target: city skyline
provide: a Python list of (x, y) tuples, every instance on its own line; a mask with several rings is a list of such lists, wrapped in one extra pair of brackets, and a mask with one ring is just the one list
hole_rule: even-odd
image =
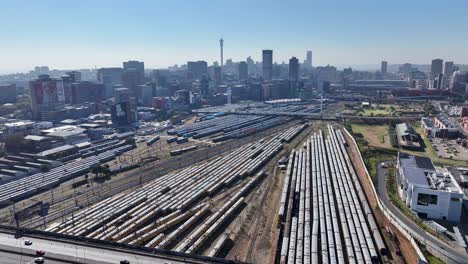
[[(440, 14), (440, 3), (436, 1), (393, 1), (389, 3), (378, 3), (374, 1), (342, 2), (340, 10), (333, 4), (322, 1), (297, 1), (290, 3), (259, 1), (252, 3), (247, 1), (197, 3), (174, 1), (169, 2), (135, 1), (83, 1), (78, 4), (50, 0), (40, 2), (4, 1), (0, 13), (0, 22), (4, 25), (2, 35), (7, 37), (0, 48), (0, 57), (7, 62), (0, 65), (0, 73), (27, 72), (37, 65), (45, 65), (59, 69), (72, 69), (117, 66), (123, 61), (132, 60), (144, 61), (148, 68), (164, 68), (176, 64), (180, 65), (190, 61), (204, 60), (211, 64), (219, 59), (219, 38), (224, 38), (224, 60), (242, 61), (251, 56), (256, 61), (261, 61), (262, 49), (272, 49), (274, 53), (273, 62), (287, 62), (294, 55), (302, 63), (305, 59), (307, 50), (313, 50), (313, 65), (374, 65), (378, 68), (381, 60), (389, 61), (389, 65), (410, 62), (414, 64), (429, 64), (433, 58), (440, 58), (460, 64), (468, 63), (468, 55), (464, 46), (468, 41), (468, 37), (460, 33), (468, 21), (463, 11), (468, 5), (465, 1), (453, 1), (444, 7), (444, 14)], [(428, 19), (437, 15), (438, 19)]]

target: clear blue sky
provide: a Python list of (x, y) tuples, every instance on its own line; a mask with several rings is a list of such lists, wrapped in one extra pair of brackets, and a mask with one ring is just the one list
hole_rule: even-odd
[(0, 0), (0, 72), (26, 71), (37, 65), (48, 65), (53, 68), (63, 69), (120, 66), (122, 61), (132, 59), (143, 60), (148, 68), (182, 64), (189, 60), (207, 60), (210, 64), (219, 59), (218, 39), (222, 36), (225, 40), (225, 59), (243, 60), (249, 55), (260, 61), (262, 49), (273, 49), (275, 62), (285, 61), (293, 55), (303, 61), (306, 50), (314, 50), (314, 65), (335, 64), (377, 64), (384, 59), (391, 63), (429, 63), (432, 58), (438, 57), (458, 63), (468, 63), (468, 0), (341, 0), (266, 1), (260, 0), (167, 0), (163, 1), (153, 0)]

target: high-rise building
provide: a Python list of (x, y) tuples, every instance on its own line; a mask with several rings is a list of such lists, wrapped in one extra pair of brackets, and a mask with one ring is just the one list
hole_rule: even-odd
[(4, 104), (5, 103), (15, 103), (16, 101), (17, 93), (16, 84), (0, 84), (0, 103)]
[[(224, 64), (223, 53), (224, 40), (222, 38), (219, 40), (220, 44), (220, 53), (221, 69), (221, 73), (222, 73)], [(222, 78), (222, 74), (221, 75)]]
[(206, 61), (191, 61), (187, 62), (187, 75), (188, 79), (200, 79), (204, 76), (207, 76), (208, 74), (208, 66)]
[(70, 87), (71, 89), (71, 104), (79, 104), (87, 102), (98, 102), (102, 101), (105, 97), (105, 85), (103, 84), (89, 82), (90, 81), (80, 82), (71, 83)]
[(412, 70), (412, 65), (410, 63), (406, 63), (402, 65), (401, 65), (399, 69), (400, 73), (402, 73), (405, 77), (409, 77)]
[(138, 86), (145, 83), (144, 64), (144, 62), (134, 61), (129, 61), (127, 62), (123, 62), (123, 66), (122, 83), (125, 87), (129, 89), (131, 93), (135, 96), (137, 96), (137, 92)]
[(299, 61), (296, 57), (292, 57), (289, 61), (289, 80), (295, 82), (297, 82), (299, 78)]
[(433, 59), (431, 65), (431, 79), (434, 80), (434, 79), (439, 77), (439, 74), (443, 73), (443, 60), (441, 59)]
[(74, 83), (81, 82), (82, 80), (82, 73), (78, 71), (69, 71), (71, 72), (66, 72), (66, 75), (70, 76), (72, 82)]
[(381, 73), (382, 75), (386, 75), (387, 74), (388, 66), (388, 62), (386, 61), (382, 61), (381, 64)]
[(247, 62), (243, 61), (241, 61), (240, 63), (239, 61), (238, 70), (239, 80), (247, 80), (248, 78), (248, 66)]
[(130, 126), (135, 123), (137, 119), (136, 117), (137, 115), (135, 98), (131, 96), (131, 91), (126, 88), (118, 88), (114, 90), (115, 94), (115, 101), (111, 108), (111, 113), (112, 123), (114, 127), (126, 127)]
[(122, 84), (122, 79), (123, 69), (118, 67), (115, 67), (111, 68), (102, 68), (98, 69), (97, 74), (97, 80), (100, 82), (104, 82), (103, 77), (105, 76), (109, 76), (108, 79), (112, 84)]
[(202, 79), (200, 81), (200, 93), (202, 98), (206, 98), (209, 94), (209, 81), (208, 77), (204, 76), (206, 77), (202, 77)]
[(219, 66), (215, 66), (214, 69), (214, 79), (216, 84), (218, 85), (222, 83), (222, 76), (221, 67)]
[(265, 80), (272, 80), (273, 66), (273, 51), (271, 50), (263, 50), (262, 53), (262, 59), (263, 79)]
[(41, 119), (41, 111), (46, 110), (55, 110), (59, 105), (63, 105), (64, 101), (64, 90), (63, 83), (62, 79), (56, 79), (50, 78), (50, 76), (46, 74), (41, 74), (43, 75), (39, 75), (38, 79), (30, 81), (29, 85), (30, 87), (31, 106), (33, 113), (33, 118), (39, 120)]
[(309, 50), (308, 52), (307, 50), (305, 65), (307, 68), (312, 68), (312, 51)]
[(145, 67), (144, 66), (144, 62), (134, 61), (126, 61), (128, 62), (123, 62), (123, 70), (132, 69), (136, 69), (140, 74), (143, 80), (144, 76), (144, 71)]
[(452, 61), (447, 61), (445, 62), (444, 73), (444, 88), (448, 88), (449, 87), (450, 79), (452, 76), (454, 72), (454, 62)]

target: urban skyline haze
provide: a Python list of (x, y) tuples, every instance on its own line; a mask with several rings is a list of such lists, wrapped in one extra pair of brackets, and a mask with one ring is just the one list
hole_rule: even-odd
[(163, 68), (177, 64), (184, 64), (190, 60), (204, 60), (211, 64), (219, 59), (219, 37), (224, 39), (224, 59), (243, 60), (250, 55), (256, 61), (261, 61), (262, 49), (272, 49), (274, 53), (273, 61), (280, 63), (296, 55), (301, 63), (305, 58), (307, 50), (313, 50), (313, 65), (351, 65), (362, 64), (379, 66), (381, 59), (393, 64), (409, 62), (417, 64), (429, 64), (434, 57), (458, 63), (468, 63), (468, 53), (466, 47), (468, 35), (463, 33), (468, 22), (468, 2), (461, 0), (446, 1), (442, 6), (440, 1), (372, 1), (368, 0), (348, 1), (210, 1), (206, 0), (198, 1), (94, 1), (86, 0), (75, 2), (51, 0), (40, 1), (0, 1), (0, 34), (4, 37), (0, 49), (0, 73), (25, 72), (37, 65), (47, 65), (52, 68), (69, 69), (120, 66), (122, 61), (134, 59), (144, 61), (148, 68)]

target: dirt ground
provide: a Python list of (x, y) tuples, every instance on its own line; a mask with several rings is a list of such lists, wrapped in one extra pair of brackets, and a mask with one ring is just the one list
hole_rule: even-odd
[(391, 148), (391, 144), (390, 139), (388, 132), (388, 126), (386, 125), (372, 125), (372, 126), (360, 124), (353, 124), (352, 126), (353, 132), (357, 133), (361, 133), (364, 137), (369, 143), (369, 145), (378, 147)]
[[(389, 252), (391, 253), (391, 259), (388, 263), (418, 263), (419, 257), (409, 241), (390, 223), (378, 208), (377, 204), (377, 200), (372, 189), (372, 184), (367, 177), (364, 166), (359, 157), (360, 155), (356, 148), (352, 147), (353, 145), (351, 139), (347, 137), (347, 133), (343, 133), (348, 143), (347, 150), (349, 154), (364, 191), (368, 201), (373, 211), (382, 233), (389, 248)], [(390, 235), (385, 228), (387, 226), (391, 229), (395, 236)], [(396, 254), (398, 247), (400, 250), (404, 259)]]

